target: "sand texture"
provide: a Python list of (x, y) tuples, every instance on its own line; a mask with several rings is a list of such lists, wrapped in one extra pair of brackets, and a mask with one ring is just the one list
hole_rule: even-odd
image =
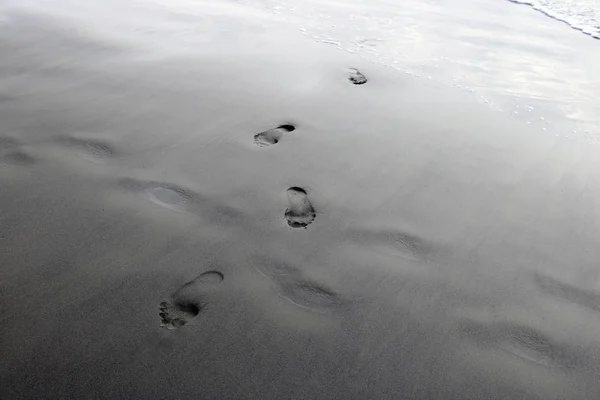
[(0, 398), (4, 399), (361, 399), (516, 399), (597, 400), (600, 392), (600, 292), (598, 287), (600, 162), (595, 150), (545, 134), (490, 108), (467, 93), (399, 72), (309, 41), (302, 35), (275, 38), (261, 31), (226, 46), (162, 55), (141, 50), (134, 42), (105, 40), (45, 15), (21, 11), (0, 28)]

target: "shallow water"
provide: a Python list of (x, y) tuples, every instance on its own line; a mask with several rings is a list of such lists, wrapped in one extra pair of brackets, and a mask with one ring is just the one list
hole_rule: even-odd
[(520, 4), (527, 5), (538, 11), (552, 18), (565, 23), (575, 29), (596, 39), (600, 39), (600, 2), (597, 0), (508, 0)]
[[(472, 93), (490, 106), (549, 134), (589, 143), (596, 144), (600, 136), (600, 89), (595, 66), (600, 63), (598, 43), (568, 30), (567, 26), (542, 14), (518, 5), (495, 0), (450, 2), (446, 1), (406, 2), (383, 1), (367, 2), (359, 0), (291, 2), (283, 0), (259, 1), (241, 0), (245, 4), (269, 11), (315, 40), (358, 55), (362, 58), (395, 68), (408, 74), (449, 84)], [(552, 9), (571, 10), (573, 15), (578, 15), (581, 8), (599, 11), (600, 7), (586, 7), (583, 0), (568, 7), (564, 5)], [(585, 10), (584, 15), (594, 14)]]
[[(600, 364), (600, 278), (597, 241), (600, 162), (590, 141), (558, 137), (494, 107), (469, 90), (458, 89), (442, 70), (433, 80), (400, 71), (308, 38), (269, 11), (233, 3), (176, 3), (68, 2), (22, 1), (5, 7), (0, 39), (0, 65), (0, 110), (1, 251), (0, 398), (392, 399), (598, 399)], [(561, 86), (544, 87), (549, 71), (531, 82), (549, 90), (542, 111), (569, 128), (573, 121), (556, 112), (565, 99), (552, 96)], [(574, 97), (584, 99), (591, 77), (581, 73), (580, 81), (569, 82)], [(501, 79), (485, 88), (499, 98), (515, 80)], [(481, 61), (476, 50), (463, 58), (456, 36), (446, 35), (464, 63)], [(503, 1), (505, 8), (526, 18), (542, 17)], [(538, 56), (559, 70), (561, 65), (548, 51)], [(585, 48), (596, 43), (581, 35), (569, 38)], [(543, 32), (563, 32), (558, 24), (538, 27)], [(352, 84), (357, 70), (368, 81)], [(486, 46), (500, 52), (503, 47), (490, 41)], [(422, 26), (442, 30), (440, 21)]]

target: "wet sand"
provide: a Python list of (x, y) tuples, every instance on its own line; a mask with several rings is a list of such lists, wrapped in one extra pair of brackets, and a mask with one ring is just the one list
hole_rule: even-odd
[(162, 56), (88, 36), (52, 19), (21, 13), (0, 31), (0, 67), (0, 239), (1, 324), (0, 331), (0, 397), (8, 399), (123, 398), (160, 399), (597, 399), (600, 392), (598, 250), (600, 162), (592, 148), (544, 134), (491, 109), (468, 94), (334, 51), (294, 35), (273, 37), (263, 31), (228, 46)]

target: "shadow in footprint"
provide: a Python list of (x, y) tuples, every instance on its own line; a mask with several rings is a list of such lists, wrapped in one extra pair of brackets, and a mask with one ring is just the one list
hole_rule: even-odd
[(287, 196), (289, 205), (285, 212), (285, 217), (289, 226), (293, 228), (304, 228), (313, 222), (316, 217), (316, 213), (304, 189), (297, 187), (292, 187), (287, 190)]
[(183, 326), (198, 315), (201, 309), (197, 305), (186, 303), (173, 303), (164, 301), (166, 302), (161, 302), (159, 315), (161, 319), (161, 326), (170, 330), (179, 328)]
[(348, 72), (348, 80), (355, 85), (360, 85), (364, 84), (368, 81), (366, 77), (360, 72), (356, 69), (354, 68), (350, 68)]
[(115, 156), (116, 152), (113, 146), (101, 140), (79, 138), (70, 136), (65, 136), (57, 139), (58, 144), (75, 151), (79, 156), (87, 161), (98, 163), (104, 163), (108, 159)]
[(290, 132), (294, 131), (296, 128), (292, 125), (282, 125), (275, 128), (270, 129), (266, 131), (259, 133), (254, 136), (254, 143), (261, 147), (266, 147), (278, 143), (281, 139), (284, 134)]
[(562, 299), (567, 301), (590, 309), (596, 311), (600, 311), (600, 293), (578, 288), (574, 286), (559, 281), (547, 276), (536, 273), (534, 275), (534, 281), (542, 291), (551, 296)]
[(223, 273), (216, 271), (208, 271), (198, 276), (198, 277), (184, 285), (170, 296), (170, 300), (161, 302), (159, 308), (160, 310), (159, 315), (161, 319), (161, 326), (171, 330), (179, 328), (185, 325), (201, 313), (202, 309), (210, 302), (210, 293), (215, 290), (224, 279)]

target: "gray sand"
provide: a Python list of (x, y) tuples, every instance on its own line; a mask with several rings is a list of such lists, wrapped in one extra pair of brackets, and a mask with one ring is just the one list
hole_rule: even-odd
[[(0, 31), (0, 64), (0, 120), (0, 307), (0, 397), (6, 399), (428, 399), (596, 399), (600, 390), (598, 258), (600, 163), (594, 149), (529, 130), (526, 125), (493, 111), (468, 94), (369, 63), (292, 36), (276, 42), (256, 33), (257, 46), (161, 57), (79, 35), (42, 18), (21, 14)], [(289, 227), (285, 210), (298, 204), (306, 212), (306, 204), (289, 198), (288, 189), (298, 187), (306, 192), (315, 216), (302, 230)], [(253, 136), (284, 124), (296, 127), (272, 146), (256, 147)], [(348, 68), (357, 68), (369, 81), (358, 86), (349, 81)]]

